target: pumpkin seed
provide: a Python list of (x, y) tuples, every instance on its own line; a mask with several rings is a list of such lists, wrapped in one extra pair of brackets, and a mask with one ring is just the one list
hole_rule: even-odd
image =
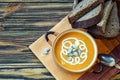
[(82, 50), (78, 49), (78, 53), (80, 56), (81, 52), (81, 51)]
[(71, 57), (74, 55), (71, 53), (69, 53), (68, 56)]
[(67, 52), (70, 53), (71, 53), (73, 49), (71, 48), (73, 47), (69, 48)]
[(75, 45), (78, 47), (80, 43), (79, 43), (78, 39), (76, 42), (75, 40)]
[(75, 44), (72, 45), (74, 49), (77, 49), (79, 47)]
[(68, 61), (72, 61), (72, 57), (68, 57)]
[(42, 54), (47, 55), (50, 50), (50, 48), (48, 46), (47, 48), (44, 48), (43, 52), (42, 50)]
[(79, 55), (77, 54), (79, 53), (75, 52), (72, 54), (77, 57)]
[(74, 52), (78, 49), (73, 49), (72, 52)]

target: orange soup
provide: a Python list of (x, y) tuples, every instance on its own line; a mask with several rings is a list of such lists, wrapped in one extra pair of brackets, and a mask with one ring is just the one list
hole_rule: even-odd
[(80, 72), (84, 71), (91, 67), (94, 63), (96, 59), (97, 55), (97, 48), (95, 42), (91, 36), (85, 32), (77, 30), (72, 30), (74, 31), (69, 31), (65, 33), (62, 34), (64, 35), (61, 35), (57, 38), (55, 42), (53, 51), (56, 59), (59, 64), (66, 69), (71, 71)]

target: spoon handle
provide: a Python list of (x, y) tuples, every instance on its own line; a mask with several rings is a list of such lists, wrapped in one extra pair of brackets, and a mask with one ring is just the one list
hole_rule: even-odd
[(103, 70), (103, 64), (101, 62), (97, 64), (99, 64), (99, 70), (93, 70), (93, 73), (98, 74), (102, 72)]
[(120, 69), (120, 65), (119, 64), (115, 64), (115, 67), (119, 69)]

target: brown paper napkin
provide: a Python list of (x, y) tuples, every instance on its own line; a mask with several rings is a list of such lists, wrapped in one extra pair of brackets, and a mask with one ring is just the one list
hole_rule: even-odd
[[(78, 79), (79, 80), (108, 80), (113, 76), (117, 74), (119, 71), (120, 73), (120, 70), (114, 67), (110, 67), (104, 66), (104, 69), (102, 73), (98, 74), (93, 73), (91, 72), (87, 72)], [(109, 55), (111, 55), (115, 58), (116, 62), (116, 63), (120, 65), (120, 44), (112, 50)], [(93, 69), (95, 69), (99, 67), (99, 66), (97, 63), (94, 67), (93, 65)]]

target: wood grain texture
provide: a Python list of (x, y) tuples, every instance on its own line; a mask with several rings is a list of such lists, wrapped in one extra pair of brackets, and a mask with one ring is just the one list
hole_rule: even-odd
[(4, 1), (0, 0), (1, 4), (0, 2), (0, 80), (7, 80), (5, 79), (14, 80), (37, 80), (55, 80), (53, 76), (49, 73), (44, 66), (32, 53), (29, 49), (28, 46), (38, 38), (51, 28), (61, 20), (71, 9), (72, 4), (71, 2), (73, 1), (65, 0), (27, 0), (29, 1), (25, 0), (27, 2), (33, 2), (31, 3), (24, 3), (24, 5), (21, 9), (16, 11), (10, 15), (4, 18), (2, 14), (3, 14), (8, 11), (6, 9), (9, 4), (11, 4), (7, 2), (15, 2), (20, 1), (18, 2), (23, 2), (25, 1), (15, 0), (7, 0), (9, 1), (5, 0)]
[(28, 46), (30, 44), (34, 41), (40, 36), (47, 31), (21, 31), (23, 32), (19, 31), (1, 31), (0, 34), (0, 80), (5, 79), (27, 79), (25, 80), (34, 79), (48, 79), (48, 78), (53, 80), (54, 79), (51, 75), (41, 63), (32, 53), (29, 49)]
[[(28, 46), (36, 40), (41, 36), (47, 31), (50, 29), (56, 24), (66, 15), (71, 11), (72, 7), (72, 0), (0, 0), (0, 80), (42, 80), (55, 80), (55, 79), (44, 66), (32, 53), (29, 49)], [(16, 11), (9, 16), (8, 16), (4, 18), (2, 14), (6, 12), (6, 7), (12, 2), (25, 2), (25, 4), (20, 10)], [(120, 41), (120, 37), (119, 36), (118, 41)]]
[[(20, 30), (24, 31), (22, 30), (34, 31), (32, 30), (39, 31), (47, 31), (51, 28), (65, 16), (71, 9), (72, 4), (70, 3), (24, 3), (24, 6), (18, 11), (17, 11), (10, 16), (9, 16), (5, 18), (4, 18), (2, 22), (3, 22), (2, 25), (5, 31), (6, 30), (11, 30), (9, 31), (13, 30), (12, 31), (16, 30), (20, 31)], [(1, 16), (2, 18), (2, 15)]]
[(70, 2), (74, 2), (71, 0), (0, 0), (0, 2), (49, 2), (47, 3), (54, 2), (58, 2), (56, 3), (60, 2), (64, 2), (62, 3), (68, 2), (66, 3)]

